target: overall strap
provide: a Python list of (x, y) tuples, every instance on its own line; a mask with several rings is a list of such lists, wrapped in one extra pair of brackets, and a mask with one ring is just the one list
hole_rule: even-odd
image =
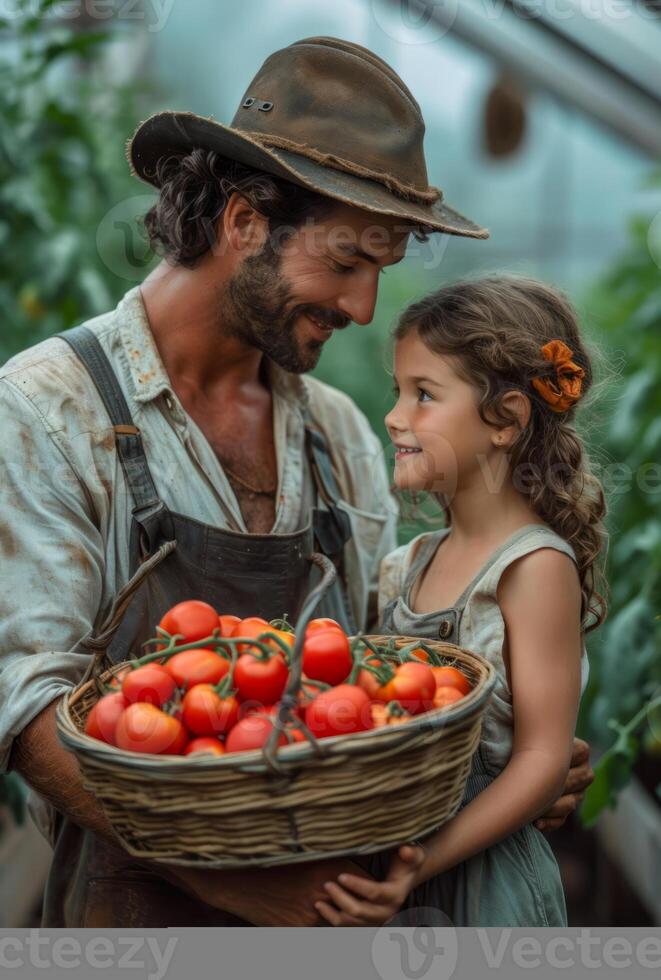
[(340, 494), (332, 469), (330, 454), (325, 436), (316, 426), (308, 412), (306, 416), (306, 446), (313, 476), (320, 496), (327, 506), (327, 511), (317, 510), (315, 529), (320, 547), (325, 554), (331, 556), (340, 554), (345, 544), (352, 536), (351, 522), (348, 515), (337, 506)]
[(139, 428), (135, 426), (127, 403), (114, 371), (95, 334), (87, 326), (81, 325), (55, 335), (68, 343), (89, 372), (103, 402), (113, 427), (119, 457), (134, 503), (133, 513), (140, 521), (149, 517), (165, 506), (159, 497), (148, 465)]

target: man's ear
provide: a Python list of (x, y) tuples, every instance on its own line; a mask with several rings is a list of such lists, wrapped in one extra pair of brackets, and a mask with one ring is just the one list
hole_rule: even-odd
[(504, 412), (515, 420), (509, 425), (500, 426), (492, 433), (492, 441), (497, 447), (506, 448), (514, 442), (520, 432), (524, 430), (530, 419), (532, 408), (529, 397), (523, 392), (516, 390), (512, 390), (504, 393), (500, 401), (500, 406)]
[(256, 211), (240, 193), (235, 191), (230, 196), (219, 220), (219, 232), (222, 232), (230, 248), (237, 252), (256, 252), (261, 248), (268, 231), (267, 219)]

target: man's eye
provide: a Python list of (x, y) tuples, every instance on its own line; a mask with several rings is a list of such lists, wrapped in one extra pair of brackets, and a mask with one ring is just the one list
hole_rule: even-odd
[(354, 270), (354, 266), (347, 266), (337, 262), (333, 262), (333, 270), (341, 274), (346, 274)]

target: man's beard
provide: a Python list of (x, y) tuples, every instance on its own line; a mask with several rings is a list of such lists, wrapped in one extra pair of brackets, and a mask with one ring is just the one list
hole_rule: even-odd
[(221, 295), (222, 309), (221, 314), (225, 329), (232, 335), (261, 350), (284, 370), (298, 374), (311, 371), (318, 362), (324, 342), (310, 338), (305, 344), (298, 344), (294, 331), (297, 318), (308, 311), (326, 326), (347, 326), (347, 318), (330, 311), (303, 305), (292, 307), (292, 294), (287, 280), (281, 273), (281, 258), (273, 248), (271, 240), (267, 237), (261, 251), (247, 257), (227, 283)]

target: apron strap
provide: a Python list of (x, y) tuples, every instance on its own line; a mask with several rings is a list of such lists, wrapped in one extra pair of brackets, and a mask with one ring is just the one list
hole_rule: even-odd
[(315, 531), (321, 550), (327, 555), (332, 556), (339, 555), (346, 543), (352, 536), (352, 529), (348, 514), (337, 506), (340, 494), (332, 469), (330, 454), (325, 436), (315, 425), (310, 415), (306, 412), (306, 446), (313, 476), (320, 496), (327, 506), (327, 510), (315, 509)]
[[(101, 397), (113, 427), (120, 461), (134, 502), (133, 515), (141, 526), (147, 523), (146, 537), (150, 540), (144, 544), (151, 552), (161, 531), (169, 527), (172, 533), (165, 537), (171, 541), (175, 535), (171, 522), (164, 519), (168, 516), (166, 505), (159, 498), (147, 460), (140, 431), (135, 425), (124, 395), (113, 369), (95, 334), (83, 324), (55, 335), (68, 343), (87, 369)], [(159, 527), (158, 533), (155, 529), (157, 523)]]

